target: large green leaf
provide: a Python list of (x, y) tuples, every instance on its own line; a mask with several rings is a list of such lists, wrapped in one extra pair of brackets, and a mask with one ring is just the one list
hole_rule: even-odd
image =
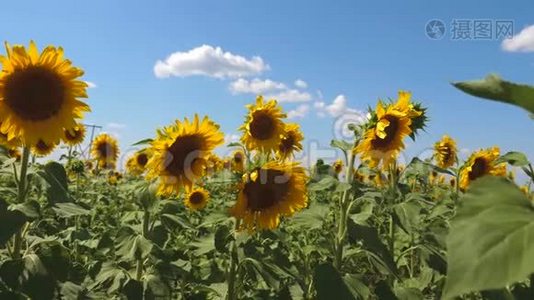
[(496, 164), (503, 162), (505, 162), (513, 166), (520, 167), (525, 166), (529, 164), (529, 162), (525, 154), (524, 154), (520, 152), (508, 152), (500, 157), (495, 163)]
[(68, 189), (67, 177), (66, 172), (63, 166), (59, 163), (53, 161), (46, 164), (38, 173), (48, 184), (46, 191), (48, 202), (51, 204), (61, 202), (69, 202), (70, 200)]
[(0, 218), (1, 222), (0, 229), (0, 246), (6, 243), (16, 232), (20, 230), (27, 220), (27, 216), (19, 210), (8, 210), (5, 201), (0, 199)]
[(469, 94), (474, 96), (497, 101), (515, 105), (523, 108), (532, 113), (534, 113), (534, 86), (519, 84), (503, 80), (498, 76), (494, 74), (490, 74), (485, 78), (481, 80), (477, 80), (461, 82), (457, 82), (451, 83), (457, 88)]
[(315, 286), (317, 293), (317, 300), (330, 299), (355, 299), (349, 288), (341, 276), (335, 268), (329, 263), (324, 263), (316, 267), (314, 276)]
[(456, 217), (452, 218), (450, 231), (447, 238), (448, 258), (448, 276), (444, 292), (444, 298), (450, 298), (469, 292), (501, 288), (513, 283), (526, 279), (528, 275), (534, 272), (534, 211), (530, 202), (527, 198), (515, 185), (503, 178), (486, 177), (476, 180), (468, 191), (461, 199), (461, 205), (458, 209)]
[(59, 217), (67, 218), (84, 215), (88, 215), (90, 214), (90, 210), (86, 209), (83, 207), (74, 203), (56, 203), (52, 208), (56, 213)]

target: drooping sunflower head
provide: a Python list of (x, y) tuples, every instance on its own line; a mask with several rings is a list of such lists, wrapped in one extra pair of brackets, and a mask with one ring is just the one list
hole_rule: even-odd
[(441, 140), (437, 142), (434, 146), (434, 157), (436, 160), (439, 167), (443, 168), (447, 168), (452, 167), (456, 163), (457, 159), (457, 148), (456, 143), (453, 139), (446, 135), (444, 135)]
[(85, 126), (81, 125), (76, 125), (76, 126), (70, 129), (64, 129), (63, 141), (68, 145), (71, 146), (75, 146), (83, 142), (86, 133)]
[(151, 152), (152, 154), (147, 164), (147, 179), (159, 179), (158, 195), (170, 195), (174, 193), (179, 193), (182, 187), (191, 188), (194, 182), (204, 175), (207, 163), (207, 159), (213, 150), (224, 142), (224, 136), (218, 125), (205, 116), (201, 121), (197, 114), (191, 122), (186, 117), (183, 122), (178, 120), (172, 125), (159, 130), (156, 138), (152, 142)]
[(47, 144), (57, 144), (63, 136), (63, 129), (76, 127), (76, 120), (83, 118), (83, 113), (90, 110), (88, 105), (78, 99), (87, 98), (86, 92), (87, 84), (77, 78), (83, 75), (83, 71), (73, 66), (71, 62), (63, 57), (63, 49), (49, 46), (40, 53), (32, 40), (27, 50), (23, 45), (16, 45), (12, 47), (6, 43), (7, 56), (0, 56), (0, 61), (2, 68), (0, 75), (0, 118), (2, 122), (0, 131), (8, 136), (8, 140), (19, 139), (26, 145), (36, 145), (40, 140)]
[(93, 142), (91, 151), (93, 158), (97, 161), (100, 168), (105, 168), (114, 169), (118, 158), (119, 153), (119, 149), (118, 145), (117, 140), (108, 134), (104, 133), (96, 137)]
[(353, 152), (360, 153), (363, 161), (367, 161), (371, 167), (375, 167), (382, 161), (384, 166), (388, 166), (390, 162), (395, 160), (399, 152), (404, 149), (404, 138), (412, 133), (410, 128), (412, 120), (410, 116), (414, 114), (407, 107), (401, 100), (398, 103), (385, 106), (381, 101), (379, 101), (372, 119), (374, 121), (369, 126), (365, 132), (362, 139), (355, 148)]
[(195, 187), (185, 195), (184, 199), (184, 203), (189, 209), (194, 210), (200, 210), (204, 208), (207, 204), (209, 199), (209, 192), (203, 188), (199, 187)]
[(237, 151), (234, 151), (231, 157), (231, 167), (232, 171), (240, 173), (244, 172), (245, 166), (246, 157), (244, 152), (240, 150), (235, 150)]
[(307, 178), (303, 168), (296, 163), (288, 163), (272, 161), (267, 163), (262, 167), (255, 170), (249, 174), (244, 176), (236, 204), (230, 211), (237, 218), (243, 221), (243, 227), (249, 230), (264, 229), (275, 229), (279, 224), (281, 216), (290, 216), (307, 206), (306, 184)]
[(461, 169), (460, 173), (459, 186), (462, 190), (466, 190), (471, 183), (475, 180), (486, 175), (501, 176), (507, 176), (506, 163), (496, 163), (496, 161), (500, 155), (500, 150), (497, 146), (482, 150), (480, 150), (472, 154)]
[(58, 145), (56, 144), (51, 144), (47, 143), (40, 139), (38, 142), (31, 147), (31, 151), (37, 156), (46, 156), (52, 153), (56, 147)]
[(341, 173), (341, 172), (343, 168), (343, 163), (341, 159), (337, 159), (334, 163), (333, 166), (334, 172), (337, 174)]
[(293, 157), (294, 153), (302, 150), (302, 141), (304, 138), (299, 125), (295, 123), (290, 123), (285, 125), (284, 130), (278, 149), (277, 153), (279, 158), (283, 159), (287, 159)]
[(241, 140), (247, 149), (252, 150), (257, 150), (263, 152), (277, 151), (284, 131), (284, 124), (281, 119), (287, 117), (282, 111), (275, 100), (270, 100), (265, 103), (262, 96), (258, 96), (255, 104), (246, 106), (249, 110), (244, 124), (240, 128), (243, 133)]

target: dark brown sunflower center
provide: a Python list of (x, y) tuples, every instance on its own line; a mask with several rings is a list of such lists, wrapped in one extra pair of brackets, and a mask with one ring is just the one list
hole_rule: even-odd
[(389, 121), (389, 125), (384, 129), (386, 135), (383, 139), (378, 137), (372, 140), (372, 146), (379, 149), (384, 148), (390, 145), (393, 140), (394, 140), (398, 133), (399, 127), (399, 120), (396, 116), (386, 115), (384, 118)]
[(195, 161), (197, 160), (201, 150), (202, 150), (204, 145), (202, 137), (195, 135), (190, 135), (188, 136), (184, 136), (177, 138), (174, 142), (168, 149), (165, 170), (173, 175), (178, 176), (185, 174), (186, 169), (190, 170), (194, 165)]
[(136, 160), (137, 160), (137, 164), (143, 167), (147, 164), (148, 160), (148, 158), (146, 154), (144, 153), (140, 153), (142, 154), (137, 155)]
[(250, 124), (250, 134), (255, 138), (261, 140), (265, 140), (270, 139), (273, 135), (275, 131), (275, 123), (271, 116), (270, 116), (264, 112), (257, 112), (254, 116)]
[(479, 157), (480, 158), (476, 158), (473, 164), (469, 173), (469, 178), (470, 180), (474, 180), (486, 174), (489, 167), (487, 160)]
[(44, 152), (48, 151), (51, 147), (52, 146), (47, 145), (44, 141), (40, 140), (36, 143), (35, 148), (38, 150), (42, 152)]
[(78, 129), (73, 129), (71, 130), (65, 130), (65, 137), (69, 140), (76, 140), (80, 138), (82, 134), (82, 131)]
[(199, 192), (193, 192), (189, 197), (189, 201), (193, 204), (200, 204), (204, 201), (204, 197), (203, 193)]
[(114, 151), (113, 147), (110, 143), (104, 142), (98, 144), (97, 149), (98, 152), (100, 157), (104, 159), (109, 159), (113, 157), (114, 155)]
[(233, 158), (235, 163), (239, 164), (243, 162), (243, 154), (241, 153), (237, 153), (233, 156), (235, 157)]
[(287, 153), (293, 150), (293, 148), (295, 144), (295, 140), (293, 135), (291, 134), (290, 134), (282, 139), (280, 144), (279, 149), (282, 153)]
[(244, 193), (247, 198), (247, 209), (254, 212), (262, 211), (284, 201), (289, 191), (289, 176), (282, 171), (274, 170), (260, 170), (258, 172), (258, 177), (256, 181), (250, 181), (245, 184)]
[(62, 79), (54, 72), (46, 68), (38, 66), (33, 66), (25, 69), (16, 71), (7, 78), (4, 88), (4, 100), (9, 107), (20, 117), (27, 120), (38, 121), (47, 119), (57, 114), (63, 105), (65, 98), (65, 88)]
[(446, 146), (441, 149), (442, 154), (442, 158), (445, 163), (449, 162), (453, 159), (453, 155), (452, 150), (449, 146)]

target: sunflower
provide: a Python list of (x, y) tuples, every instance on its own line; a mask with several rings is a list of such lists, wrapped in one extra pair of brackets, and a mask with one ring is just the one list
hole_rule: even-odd
[(439, 167), (444, 168), (448, 168), (454, 165), (457, 160), (457, 149), (455, 141), (447, 135), (444, 135), (441, 140), (434, 144), (434, 156), (436, 160)]
[(147, 179), (154, 179), (159, 178), (160, 181), (158, 191), (158, 195), (169, 195), (173, 193), (179, 193), (183, 187), (190, 189), (195, 181), (199, 179), (204, 173), (207, 165), (207, 158), (215, 148), (224, 142), (224, 134), (219, 130), (219, 126), (205, 116), (201, 121), (197, 114), (191, 122), (186, 118), (182, 121), (176, 120), (174, 124), (159, 130), (156, 139), (151, 142), (151, 156), (147, 164)]
[(335, 174), (340, 174), (343, 168), (343, 163), (341, 159), (337, 159), (333, 164), (333, 167)]
[(208, 170), (210, 175), (211, 175), (218, 172), (222, 170), (223, 166), (223, 163), (220, 157), (213, 153), (212, 154), (208, 156), (207, 161), (208, 166), (207, 167)]
[(262, 96), (258, 96), (255, 105), (246, 105), (249, 111), (244, 124), (239, 129), (244, 132), (241, 140), (248, 150), (257, 150), (268, 153), (277, 150), (284, 132), (284, 124), (281, 119), (286, 117), (277, 103), (276, 100), (270, 100), (265, 104)]
[(245, 167), (245, 156), (244, 152), (240, 150), (237, 150), (233, 152), (231, 160), (231, 167), (232, 171), (236, 172), (241, 173), (244, 171)]
[(301, 143), (304, 138), (299, 125), (295, 123), (285, 124), (284, 132), (281, 139), (278, 149), (277, 153), (279, 158), (283, 159), (287, 159), (293, 156), (295, 152), (302, 151), (302, 145)]
[(58, 144), (51, 144), (47, 143), (40, 139), (39, 139), (37, 143), (31, 147), (31, 150), (35, 155), (40, 156), (46, 156), (52, 153), (55, 148)]
[(500, 163), (496, 164), (495, 161), (500, 157), (500, 150), (497, 146), (483, 150), (480, 150), (472, 154), (461, 169), (460, 173), (459, 186), (462, 190), (466, 190), (471, 182), (485, 175), (502, 176), (507, 176), (506, 163)]
[(79, 144), (84, 140), (86, 131), (85, 126), (81, 125), (76, 125), (76, 126), (70, 129), (64, 129), (63, 141), (68, 145), (71, 146), (75, 146)]
[(128, 172), (134, 175), (141, 175), (145, 170), (145, 168), (149, 158), (149, 150), (147, 149), (142, 149), (144, 150), (140, 150), (135, 153), (128, 159), (126, 164), (126, 168)]
[(252, 173), (243, 176), (243, 181), (240, 186), (240, 190), (236, 204), (231, 210), (232, 215), (243, 221), (242, 227), (250, 230), (261, 229), (275, 229), (279, 224), (280, 220), (280, 216), (290, 216), (307, 206), (307, 202), (306, 185), (307, 177), (303, 168), (296, 163), (288, 163), (272, 161), (265, 164), (263, 167), (255, 169)]
[(383, 166), (387, 166), (391, 161), (395, 160), (399, 152), (404, 149), (404, 138), (412, 133), (411, 125), (412, 123), (412, 118), (417, 117), (420, 113), (414, 109), (410, 101), (410, 93), (400, 91), (397, 103), (391, 104), (385, 106), (380, 100), (374, 113), (376, 121), (365, 131), (362, 141), (354, 148), (354, 152), (360, 153), (363, 161), (368, 161), (371, 167), (376, 167), (382, 160)]
[(70, 61), (64, 58), (63, 49), (49, 46), (40, 53), (32, 40), (27, 50), (24, 46), (20, 45), (11, 46), (6, 43), (7, 56), (0, 56), (0, 62), (3, 68), (0, 74), (0, 119), (2, 123), (0, 131), (7, 135), (9, 140), (18, 138), (26, 145), (34, 145), (41, 141), (47, 144), (57, 144), (62, 137), (64, 128), (72, 128), (76, 126), (76, 119), (81, 119), (84, 112), (89, 111), (89, 106), (78, 99), (87, 97), (86, 91), (87, 85), (84, 81), (76, 80), (85, 73), (81, 69), (74, 67)]
[(189, 209), (194, 210), (200, 210), (204, 208), (207, 204), (209, 197), (209, 192), (206, 190), (202, 188), (198, 187), (196, 187), (186, 194), (184, 198), (184, 203)]
[(17, 159), (16, 160), (16, 161), (20, 161), (21, 157), (22, 159), (22, 154), (19, 148), (18, 147), (14, 147), (7, 150), (7, 153), (9, 157)]
[(116, 139), (111, 136), (107, 134), (103, 133), (96, 137), (92, 144), (92, 152), (93, 159), (97, 160), (99, 168), (105, 168), (114, 169), (116, 164), (117, 159), (119, 154), (119, 149), (118, 144)]

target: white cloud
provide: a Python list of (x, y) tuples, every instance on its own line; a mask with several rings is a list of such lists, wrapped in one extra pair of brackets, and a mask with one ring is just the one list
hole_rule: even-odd
[(300, 119), (305, 117), (309, 111), (309, 105), (305, 104), (301, 104), (293, 110), (288, 111), (287, 115), (288, 119), (296, 119), (300, 118)]
[(285, 84), (268, 79), (262, 80), (257, 78), (250, 80), (240, 78), (230, 83), (229, 88), (231, 92), (235, 94), (244, 93), (261, 94), (278, 90), (282, 90), (287, 88)]
[(237, 134), (226, 134), (225, 137), (225, 144), (228, 144), (234, 142), (239, 142), (240, 138), (241, 137)]
[(510, 38), (503, 40), (501, 44), (502, 49), (509, 52), (534, 52), (534, 24), (525, 28), (518, 34)]
[(105, 127), (110, 130), (121, 130), (127, 127), (125, 126), (127, 125), (120, 123), (119, 123), (109, 122), (111, 123), (107, 123)]
[(326, 104), (325, 102), (319, 101), (314, 103), (314, 107), (315, 107), (319, 116), (323, 116), (328, 115), (332, 117), (338, 117), (344, 114), (351, 113), (362, 113), (355, 109), (349, 108), (347, 105), (347, 100), (344, 95), (340, 94), (335, 98), (331, 104)]
[(298, 79), (294, 82), (294, 85), (299, 88), (304, 89), (308, 87), (308, 85), (304, 80)]
[(88, 88), (95, 88), (98, 86), (94, 83), (89, 81), (85, 81), (86, 85), (87, 83)]
[(273, 98), (277, 100), (279, 102), (306, 102), (311, 100), (311, 95), (307, 92), (300, 91), (295, 89), (289, 89), (277, 93), (266, 95), (267, 98)]
[(174, 52), (164, 60), (158, 60), (154, 67), (154, 72), (157, 78), (167, 78), (171, 76), (175, 76), (182, 77), (198, 75), (219, 78), (232, 78), (255, 75), (269, 69), (269, 67), (260, 56), (255, 56), (248, 58), (225, 51), (220, 47), (215, 47), (208, 45), (203, 45), (185, 52)]

